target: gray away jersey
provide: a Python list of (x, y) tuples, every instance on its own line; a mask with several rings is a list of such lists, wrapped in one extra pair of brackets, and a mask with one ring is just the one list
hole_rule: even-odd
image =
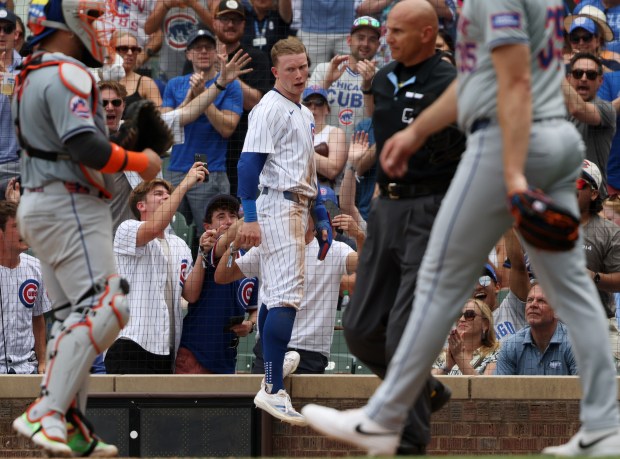
[(492, 49), (509, 44), (529, 43), (531, 55), (531, 71), (533, 114), (533, 119), (556, 117), (564, 117), (566, 113), (561, 87), (563, 77), (561, 52), (563, 44), (562, 25), (564, 7), (561, 0), (466, 0), (458, 25), (458, 35), (456, 51), (458, 75), (458, 123), (468, 133), (474, 120), (482, 118), (497, 119), (496, 95), (497, 91), (496, 77), (491, 58)]
[[(19, 108), (20, 127), (22, 135), (33, 148), (47, 152), (68, 153), (64, 145), (67, 140), (80, 133), (100, 131), (108, 135), (102, 106), (98, 104), (94, 117), (91, 110), (97, 88), (93, 87), (88, 97), (84, 97), (69, 89), (63, 81), (70, 82), (80, 87), (89, 87), (90, 76), (85, 66), (80, 62), (60, 53), (49, 53), (44, 56), (43, 61), (63, 61), (63, 79), (60, 74), (61, 70), (60, 66), (50, 66), (31, 72), (26, 79)], [(58, 180), (76, 182), (89, 187), (89, 181), (80, 168), (80, 164), (67, 160), (51, 161), (23, 155), (21, 160), (22, 186), (28, 188), (40, 187)], [(91, 169), (87, 169), (92, 179), (103, 185), (102, 173)], [(13, 117), (17, 109), (16, 96), (13, 101)]]

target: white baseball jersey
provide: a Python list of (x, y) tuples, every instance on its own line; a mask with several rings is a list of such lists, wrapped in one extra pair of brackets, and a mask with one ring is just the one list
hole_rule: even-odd
[(32, 318), (43, 314), (51, 309), (51, 304), (46, 293), (41, 273), (39, 260), (29, 255), (21, 253), (19, 265), (15, 268), (0, 267), (0, 373), (4, 374), (11, 370), (18, 374), (30, 374), (37, 371), (37, 362), (34, 350), (34, 337), (32, 327)]
[(132, 33), (137, 39), (140, 46), (144, 47), (148, 41), (148, 36), (143, 29), (146, 21), (154, 9), (156, 2), (152, 0), (116, 0), (116, 12), (108, 10), (103, 19), (112, 23), (117, 31), (128, 32)]
[[(353, 250), (347, 245), (338, 241), (334, 241), (324, 261), (318, 260), (316, 256), (319, 248), (317, 240), (313, 239), (305, 248), (305, 274), (304, 293), (300, 308), (297, 312), (289, 345), (290, 348), (302, 349), (317, 352), (329, 357), (333, 334), (341, 278), (346, 273), (346, 259)], [(253, 248), (235, 261), (246, 277), (260, 277), (260, 254), (257, 248)], [(259, 299), (258, 304), (262, 303), (262, 282), (260, 282)]]
[[(327, 89), (330, 112), (327, 118), (327, 123), (333, 126), (337, 126), (341, 128), (345, 131), (347, 143), (354, 132), (355, 125), (360, 121), (365, 118), (363, 95), (361, 91), (361, 87), (363, 80), (361, 74), (355, 72), (347, 66), (341, 77), (337, 80)], [(314, 70), (308, 84), (309, 86), (315, 84), (320, 85), (324, 80), (331, 62), (319, 63)]]
[(171, 322), (168, 307), (165, 300), (165, 290), (168, 277), (168, 263), (172, 263), (178, 278), (173, 292), (175, 339), (174, 350), (178, 349), (182, 327), (181, 294), (185, 279), (191, 270), (192, 252), (183, 240), (172, 234), (165, 234), (172, 260), (167, 259), (159, 241), (155, 239), (143, 246), (136, 248), (136, 237), (139, 226), (144, 223), (136, 220), (127, 220), (118, 227), (114, 240), (114, 251), (118, 268), (118, 274), (130, 283), (130, 292), (127, 296), (130, 306), (130, 320), (118, 336), (132, 340), (149, 352), (161, 355), (168, 355), (170, 351), (169, 335)]
[(316, 175), (316, 168), (314, 156), (313, 140), (315, 127), (313, 114), (304, 106), (297, 104), (288, 99), (274, 89), (265, 95), (249, 114), (249, 124), (242, 152), (268, 154), (267, 159), (259, 179), (259, 186), (280, 191), (291, 191), (313, 199), (317, 196)]
[(561, 67), (562, 60), (563, 34), (562, 28), (564, 7), (561, 0), (544, 1), (538, 0), (466, 0), (458, 25), (458, 42), (456, 50), (458, 77), (458, 116), (459, 124), (467, 133), (475, 120), (482, 118), (496, 119), (497, 115), (496, 99), (497, 89), (496, 75), (491, 58), (491, 53), (494, 48), (509, 44), (529, 43), (533, 54), (536, 58), (531, 60), (531, 83), (534, 120), (547, 118), (564, 117), (566, 112), (563, 96), (560, 88), (564, 73)]

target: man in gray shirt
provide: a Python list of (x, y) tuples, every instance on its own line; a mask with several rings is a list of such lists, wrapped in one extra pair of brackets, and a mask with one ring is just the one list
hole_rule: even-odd
[(606, 169), (612, 140), (616, 130), (616, 114), (612, 104), (599, 98), (597, 92), (603, 81), (602, 63), (597, 57), (589, 53), (578, 53), (571, 59), (567, 76), (568, 84), (562, 85), (570, 120), (577, 128), (585, 142), (587, 159), (597, 164), (602, 172), (603, 176), (603, 183), (606, 187), (607, 179)]

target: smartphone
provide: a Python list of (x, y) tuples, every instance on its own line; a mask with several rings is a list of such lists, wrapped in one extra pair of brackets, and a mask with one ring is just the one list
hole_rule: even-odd
[[(194, 162), (201, 162), (206, 169), (207, 167), (207, 156), (204, 154), (200, 154), (196, 153), (194, 158)], [(207, 173), (204, 181), (205, 183), (209, 181), (209, 176)]]
[(246, 316), (241, 315), (239, 316), (235, 316), (229, 317), (227, 325), (223, 328), (225, 332), (229, 332), (232, 330), (230, 330), (234, 325), (238, 325), (242, 323), (244, 321), (245, 317)]

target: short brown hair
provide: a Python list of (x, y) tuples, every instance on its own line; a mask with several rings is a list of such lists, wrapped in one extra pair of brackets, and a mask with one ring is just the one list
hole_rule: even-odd
[(99, 92), (105, 89), (115, 91), (118, 96), (124, 100), (127, 96), (127, 91), (124, 85), (120, 84), (119, 82), (108, 80), (103, 80), (98, 83)]
[(140, 220), (140, 212), (137, 207), (138, 203), (145, 200), (146, 195), (158, 186), (163, 186), (170, 194), (174, 189), (173, 184), (163, 179), (157, 178), (152, 180), (142, 182), (135, 187), (130, 194), (128, 204), (132, 212), (136, 219)]
[(2, 231), (6, 230), (6, 225), (9, 218), (15, 218), (17, 210), (17, 204), (10, 201), (2, 200), (0, 203), (0, 228)]
[(275, 43), (271, 50), (271, 57), (273, 64), (273, 66), (277, 66), (279, 56), (288, 55), (305, 54), (308, 59), (308, 63), (310, 63), (307, 52), (306, 48), (302, 41), (295, 37), (289, 37), (285, 39), (282, 39)]

